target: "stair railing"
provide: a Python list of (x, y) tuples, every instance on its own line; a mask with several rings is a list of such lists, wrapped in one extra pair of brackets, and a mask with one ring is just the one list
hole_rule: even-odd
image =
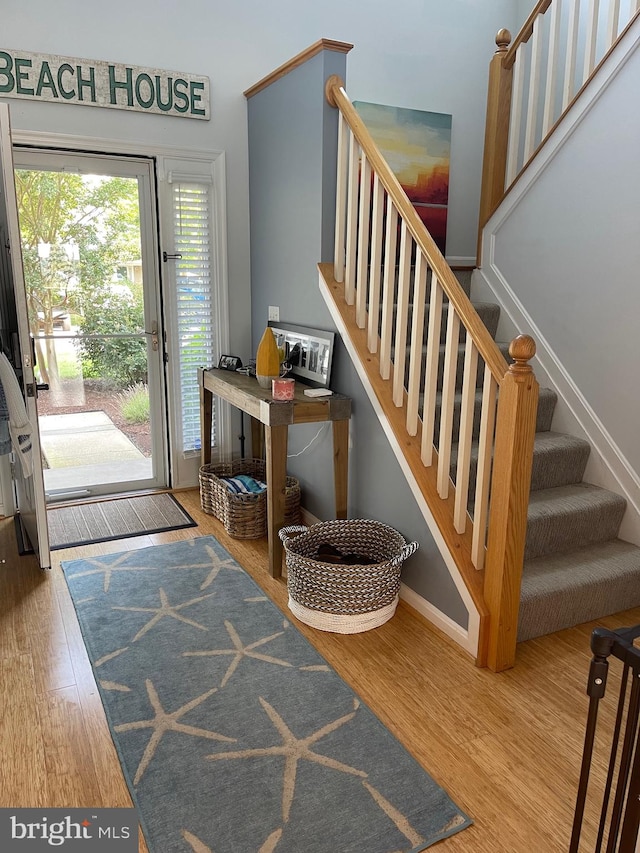
[(376, 394), (403, 415), (404, 444), (417, 443), (421, 474), (417, 477), (420, 486), (433, 481), (433, 492), (423, 491), (449, 550), (479, 611), (484, 611), (478, 638), (477, 661), (498, 670), (513, 666), (538, 392), (538, 386), (528, 361), (536, 354), (533, 339), (523, 336), (514, 340), (509, 351), (514, 361), (510, 367), (397, 180), (348, 97), (338, 76), (326, 81), (327, 99), (339, 112), (335, 247), (334, 266), (320, 265), (321, 271), (352, 313), (355, 338), (362, 338), (361, 361), (377, 363)]
[(542, 146), (557, 124), (567, 112), (640, 12), (640, 0), (539, 0), (512, 44), (510, 31), (502, 28), (496, 36), (497, 50), (490, 64), (488, 90), (484, 157), (479, 222), (480, 232), (502, 199)]

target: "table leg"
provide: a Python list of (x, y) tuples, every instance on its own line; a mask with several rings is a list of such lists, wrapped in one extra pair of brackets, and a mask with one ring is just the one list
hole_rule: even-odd
[(252, 417), (251, 420), (251, 428), (252, 454), (253, 458), (262, 459), (265, 455), (265, 450), (264, 427), (260, 421)]
[(272, 577), (277, 578), (282, 576), (282, 566), (283, 546), (278, 534), (280, 528), (284, 526), (284, 521), (288, 432), (288, 425), (279, 426), (265, 426), (266, 453), (267, 501), (267, 522), (269, 565), (269, 571)]
[(200, 415), (201, 437), (201, 465), (211, 464), (211, 442), (212, 420), (212, 393), (204, 388), (204, 375), (202, 370), (199, 370)]
[(348, 478), (349, 423), (347, 419), (332, 421), (333, 436), (334, 475), (335, 507), (336, 519), (347, 519)]

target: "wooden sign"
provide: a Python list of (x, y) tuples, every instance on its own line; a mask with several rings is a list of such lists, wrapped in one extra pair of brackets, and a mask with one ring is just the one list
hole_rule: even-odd
[(209, 78), (182, 73), (130, 65), (13, 50), (0, 50), (0, 97), (7, 97), (129, 110), (188, 118), (210, 120)]

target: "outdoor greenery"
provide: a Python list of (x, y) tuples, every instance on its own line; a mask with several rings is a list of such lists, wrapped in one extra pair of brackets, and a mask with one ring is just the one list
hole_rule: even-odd
[[(53, 386), (61, 379), (53, 337), (55, 325), (68, 329), (72, 321), (79, 326), (76, 343), (85, 377), (97, 377), (119, 389), (146, 379), (146, 347), (144, 339), (125, 336), (141, 332), (144, 328), (142, 284), (135, 284), (119, 272), (127, 262), (138, 260), (141, 254), (137, 181), (133, 178), (108, 177), (61, 172), (18, 169), (15, 174), (30, 329), (34, 336), (41, 379)], [(102, 339), (85, 338), (84, 335), (105, 335)]]
[(118, 394), (121, 413), (127, 423), (134, 424), (146, 423), (149, 419), (150, 410), (149, 407), (149, 397), (148, 388), (146, 384), (138, 382)]

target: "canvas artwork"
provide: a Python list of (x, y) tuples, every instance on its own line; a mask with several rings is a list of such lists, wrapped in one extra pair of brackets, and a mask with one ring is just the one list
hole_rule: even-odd
[(410, 200), (441, 251), (445, 255), (448, 200), (452, 115), (362, 102), (354, 102), (355, 107)]

